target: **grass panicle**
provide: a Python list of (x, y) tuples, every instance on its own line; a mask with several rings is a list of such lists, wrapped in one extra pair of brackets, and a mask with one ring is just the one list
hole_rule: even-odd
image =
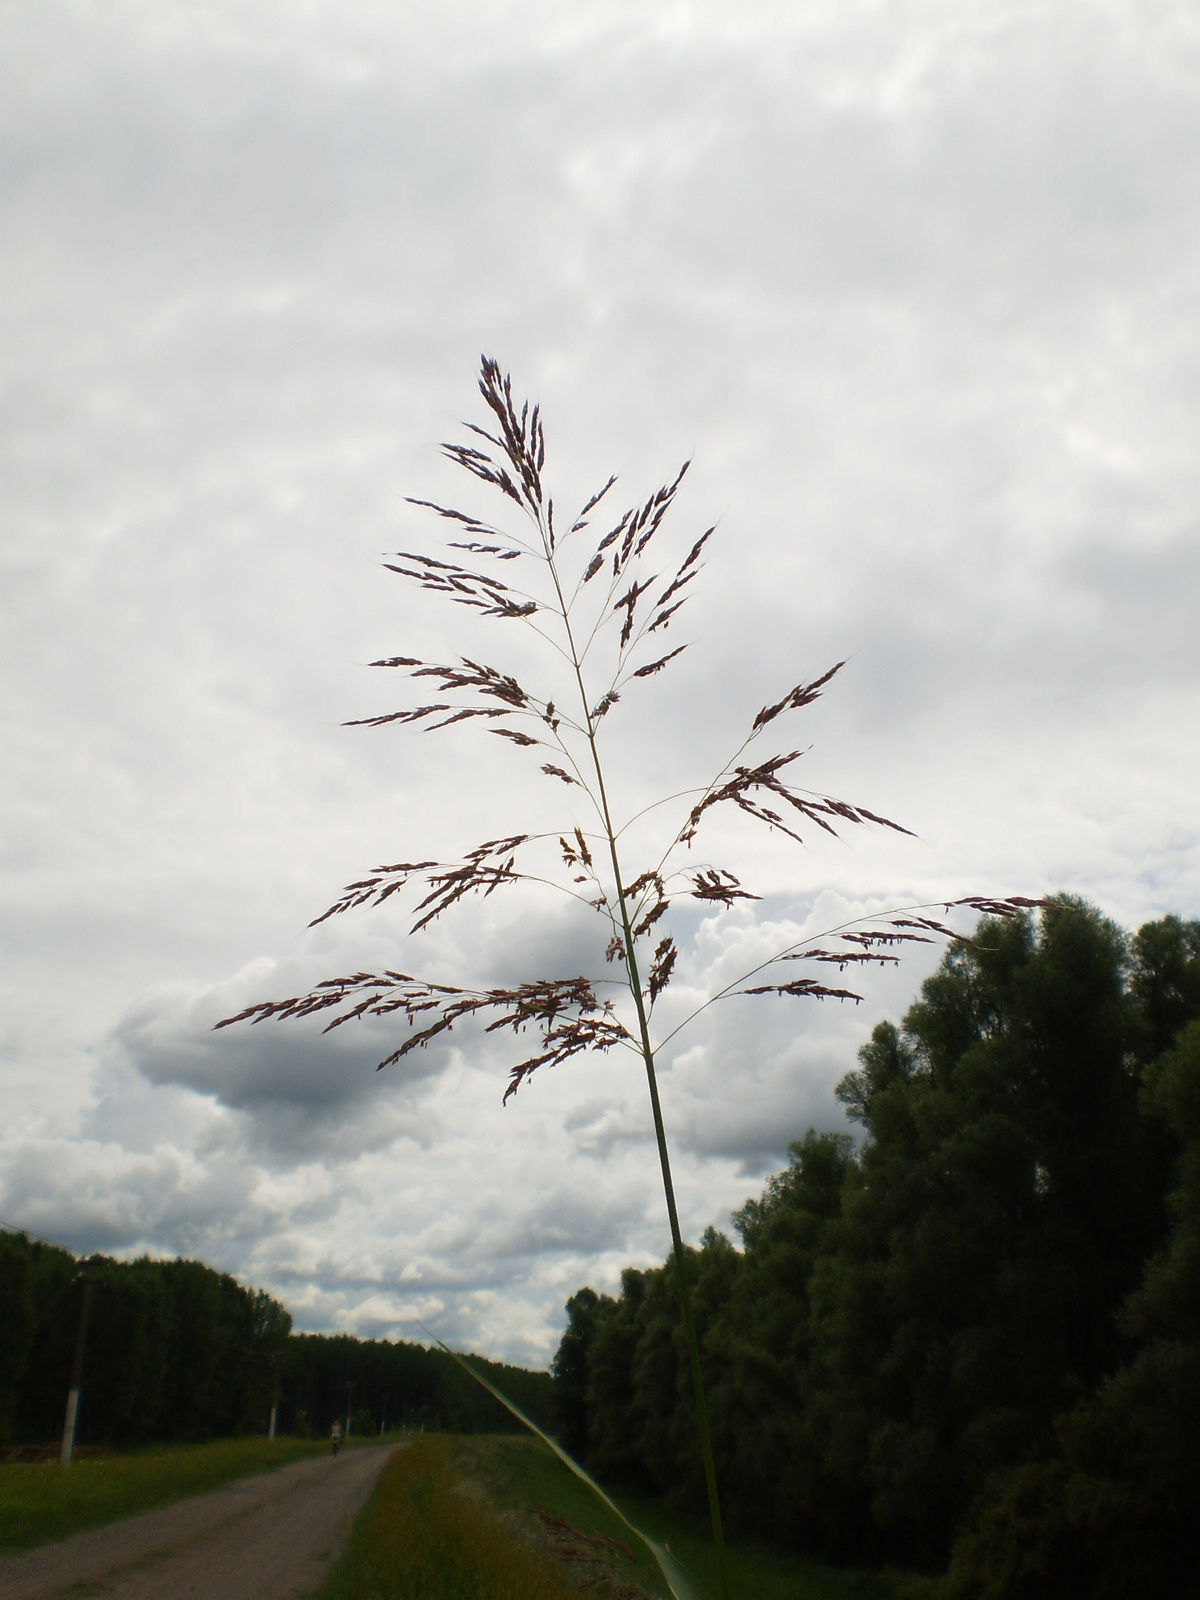
[[(408, 1023), (407, 1037), (379, 1065), (384, 1068), (468, 1020), (490, 1031), (536, 1032), (538, 1048), (510, 1067), (505, 1102), (536, 1072), (589, 1052), (632, 1051), (644, 1065), (682, 1301), (722, 1596), (729, 1598), (720, 1513), (683, 1250), (656, 1076), (655, 1053), (675, 1032), (654, 1040), (650, 1020), (677, 967), (678, 948), (662, 921), (680, 899), (727, 906), (758, 898), (726, 865), (685, 861), (707, 819), (722, 807), (799, 844), (812, 828), (835, 837), (842, 828), (879, 827), (907, 835), (903, 826), (860, 805), (797, 785), (792, 771), (802, 752), (785, 747), (747, 761), (748, 747), (815, 702), (845, 665), (841, 661), (760, 708), (731, 757), (704, 787), (682, 796), (679, 825), (664, 827), (659, 857), (629, 879), (620, 862), (620, 843), (630, 819), (618, 817), (606, 780), (603, 748), (619, 735), (620, 711), (684, 655), (688, 641), (665, 651), (658, 636), (678, 624), (708, 553), (713, 526), (694, 539), (676, 565), (659, 540), (690, 465), (609, 524), (597, 540), (587, 530), (617, 482), (611, 476), (561, 531), (544, 478), (546, 443), (540, 407), (515, 401), (511, 380), (491, 357), (482, 358), (479, 386), (490, 424), (465, 423), (471, 440), (441, 446), (446, 457), (501, 498), (504, 527), (452, 506), (415, 498), (408, 502), (450, 524), (456, 534), (442, 555), (404, 549), (384, 562), (388, 571), (480, 616), (530, 627), (545, 646), (547, 682), (523, 684), (502, 668), (466, 657), (445, 665), (396, 654), (373, 663), (435, 686), (435, 700), (356, 721), (355, 726), (403, 726), (433, 733), (467, 724), (497, 735), (532, 761), (531, 775), (555, 782), (567, 808), (562, 829), (551, 835), (514, 834), (479, 843), (455, 862), (413, 861), (379, 868), (348, 886), (317, 922), (412, 891), (415, 933), (473, 895), (486, 897), (519, 882), (549, 885), (592, 908), (602, 925), (593, 975), (535, 975), (512, 987), (468, 989), (390, 970), (326, 980), (307, 994), (251, 1006), (216, 1026), (334, 1013), (326, 1029), (363, 1017), (395, 1017)], [(902, 945), (963, 936), (925, 905), (862, 920), (785, 950), (705, 999), (699, 1010), (735, 994), (859, 1001), (858, 991), (824, 981), (823, 971), (894, 963)], [(1007, 918), (1038, 901), (968, 897), (944, 905)], [(615, 967), (618, 999), (598, 997)], [(815, 972), (796, 975), (794, 962), (813, 963)]]

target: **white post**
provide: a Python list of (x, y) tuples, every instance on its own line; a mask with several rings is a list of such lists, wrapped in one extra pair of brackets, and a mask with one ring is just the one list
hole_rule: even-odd
[(61, 1456), (62, 1467), (69, 1466), (72, 1458), (81, 1385), (85, 1343), (93, 1279), (91, 1271), (86, 1266), (83, 1275), (80, 1317), (65, 1419)]
[(280, 1383), (280, 1371), (282, 1359), (282, 1352), (276, 1351), (271, 1357), (270, 1362), (272, 1373), (272, 1396), (268, 1438), (273, 1441), (276, 1436), (278, 1402)]
[(80, 1391), (78, 1387), (73, 1387), (69, 1390), (61, 1451), (61, 1464), (64, 1468), (70, 1465), (72, 1457), (79, 1395)]

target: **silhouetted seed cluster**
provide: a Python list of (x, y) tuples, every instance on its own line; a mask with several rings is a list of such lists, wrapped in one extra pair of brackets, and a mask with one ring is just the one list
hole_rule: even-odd
[(780, 801), (830, 834), (836, 836), (837, 830), (829, 819), (836, 818), (853, 824), (872, 823), (912, 836), (909, 829), (867, 810), (827, 796), (814, 795), (791, 787), (780, 780), (777, 773), (800, 758), (803, 751), (775, 756), (753, 768), (738, 766), (733, 769), (733, 777), (717, 788), (710, 790), (692, 810), (679, 840), (689, 844), (694, 838), (702, 817), (719, 804), (732, 803), (747, 814), (786, 834), (798, 842), (803, 842), (802, 835), (784, 821), (783, 815), (753, 797), (757, 790), (776, 795)]
[[(897, 915), (887, 919), (882, 928), (849, 930), (836, 935), (838, 942), (850, 948), (834, 949), (813, 946), (781, 953), (765, 965), (801, 960), (836, 965), (841, 972), (850, 966), (900, 964), (893, 948), (903, 944), (932, 944), (932, 934), (978, 949), (976, 942), (938, 919)], [(1044, 900), (1015, 896), (1002, 899), (977, 896), (967, 896), (943, 903), (946, 914), (955, 909), (969, 909), (980, 916), (1012, 918), (1022, 911), (1044, 907)], [(729, 992), (750, 995), (773, 993), (782, 995), (848, 999), (860, 1002), (863, 997), (856, 992), (827, 988), (810, 979), (794, 979), (779, 983), (734, 989)]]
[[(496, 431), (466, 424), (476, 443), (442, 445), (444, 455), (520, 510), (529, 523), (523, 537), (435, 501), (409, 500), (455, 525), (449, 548), (532, 575), (529, 588), (443, 558), (404, 550), (384, 565), (418, 587), (489, 617), (523, 622), (566, 664), (568, 702), (527, 689), (508, 673), (465, 657), (456, 665), (438, 665), (400, 654), (373, 663), (437, 682), (437, 701), (363, 719), (356, 726), (404, 725), (434, 732), (461, 724), (481, 725), (519, 749), (535, 748), (539, 773), (563, 784), (571, 802), (585, 807), (588, 831), (574, 815), (557, 838), (567, 878), (554, 884), (603, 919), (606, 964), (619, 964), (619, 978), (541, 977), (510, 987), (470, 989), (431, 982), (392, 970), (327, 980), (305, 995), (254, 1005), (217, 1026), (336, 1012), (326, 1030), (363, 1017), (406, 1019), (410, 1032), (378, 1066), (384, 1068), (469, 1019), (488, 1032), (535, 1030), (540, 1047), (509, 1070), (504, 1102), (539, 1068), (619, 1046), (635, 1050), (645, 1066), (676, 1264), (722, 1593), (730, 1595), (686, 1259), (675, 1201), (649, 1021), (677, 966), (678, 948), (659, 925), (679, 895), (722, 907), (759, 898), (728, 869), (701, 862), (683, 868), (676, 853), (690, 850), (705, 816), (724, 805), (800, 843), (802, 822), (835, 836), (840, 824), (909, 830), (860, 806), (798, 787), (788, 780), (801, 751), (777, 752), (754, 764), (743, 760), (746, 748), (780, 717), (812, 705), (843, 662), (760, 709), (740, 746), (708, 785), (688, 793), (688, 812), (657, 860), (626, 885), (618, 856), (623, 829), (611, 811), (600, 752), (609, 717), (630, 686), (656, 677), (688, 649), (686, 645), (644, 661), (642, 644), (672, 623), (688, 599), (713, 527), (701, 534), (667, 583), (660, 576), (655, 540), (689, 468), (616, 519), (585, 558), (569, 552), (617, 482), (611, 476), (559, 538), (552, 499), (544, 491), (545, 437), (538, 406), (514, 405), (510, 378), (485, 356), (478, 385)], [(894, 963), (900, 946), (963, 936), (921, 907), (861, 919), (779, 952), (715, 993), (692, 1013), (734, 994), (860, 1000), (861, 995), (810, 976), (775, 975), (784, 963), (807, 962), (840, 969)], [(348, 886), (317, 922), (366, 904), (378, 905), (419, 882), (413, 934), (470, 895), (489, 896), (509, 883), (553, 881), (516, 863), (542, 839), (524, 832), (480, 843), (458, 862), (413, 861), (382, 867)], [(574, 1561), (600, 1563), (603, 1543), (549, 1518), (547, 1525)], [(971, 896), (944, 904), (985, 916), (1012, 917), (1043, 902)], [(627, 990), (636, 1018), (636, 1033), (595, 990), (602, 981)], [(608, 669), (597, 670), (596, 652), (609, 642)]]
[[(556, 777), (568, 785), (577, 785), (579, 781), (554, 763), (545, 763), (540, 769), (544, 774)], [(514, 734), (513, 738), (520, 737)]]
[(736, 899), (757, 900), (761, 898), (740, 888), (738, 879), (726, 869), (710, 869), (697, 872), (693, 877), (693, 897), (701, 900), (719, 902), (728, 906)]
[(405, 887), (414, 876), (423, 875), (430, 891), (416, 906), (419, 916), (409, 931), (415, 934), (469, 893), (481, 893), (486, 897), (503, 884), (519, 881), (524, 875), (513, 870), (517, 852), (529, 839), (524, 834), (484, 843), (468, 853), (461, 865), (448, 866), (432, 861), (381, 866), (369, 877), (348, 885), (339, 899), (309, 926), (316, 926), (335, 915), (368, 903), (380, 904)]
[[(402, 551), (396, 553), (396, 560), (384, 563), (386, 569), (415, 580), (425, 589), (445, 595), (457, 603), (478, 608), (482, 614), (510, 618), (531, 617), (539, 608), (534, 600), (516, 600), (506, 585), (493, 576), (480, 574), (455, 564), (443, 562), (427, 556)], [(497, 552), (503, 560), (505, 554)]]
[[(679, 950), (658, 926), (679, 895), (723, 907), (760, 898), (727, 869), (703, 863), (682, 872), (673, 853), (691, 848), (704, 817), (723, 805), (802, 843), (802, 821), (833, 835), (843, 823), (909, 831), (871, 810), (791, 784), (787, 772), (802, 755), (797, 749), (743, 764), (742, 754), (778, 717), (810, 706), (843, 666), (841, 662), (760, 710), (736, 755), (695, 798), (659, 862), (622, 887), (606, 871), (616, 835), (598, 796), (598, 727), (620, 702), (625, 685), (655, 677), (689, 648), (686, 643), (648, 661), (638, 660), (643, 640), (669, 625), (686, 602), (714, 528), (705, 529), (667, 581), (642, 567), (684, 480), (689, 463), (638, 506), (628, 508), (600, 536), (570, 589), (568, 542), (582, 535), (618, 480), (611, 475), (559, 538), (542, 478), (546, 447), (539, 406), (515, 405), (510, 378), (484, 357), (478, 388), (494, 421), (490, 429), (466, 423), (475, 443), (442, 445), (444, 455), (524, 512), (533, 529), (525, 538), (454, 507), (414, 498), (408, 502), (451, 522), (464, 536), (448, 546), (500, 564), (534, 563), (549, 580), (532, 594), (491, 573), (422, 552), (400, 551), (385, 567), (426, 590), (500, 619), (520, 619), (540, 633), (551, 624), (559, 630), (551, 639), (573, 665), (580, 696), (596, 647), (619, 617), (611, 674), (573, 716), (495, 666), (467, 657), (448, 665), (399, 654), (372, 662), (437, 686), (435, 701), (351, 722), (349, 726), (405, 725), (431, 732), (482, 720), (487, 730), (521, 749), (539, 750), (538, 770), (590, 804), (598, 817), (602, 867), (578, 822), (559, 838), (568, 890), (606, 920), (605, 955), (632, 982), (631, 958), (644, 940), (656, 939), (652, 954), (637, 958), (639, 992), (649, 1013), (671, 981)], [(538, 979), (513, 989), (464, 990), (387, 972), (331, 980), (304, 996), (250, 1008), (231, 1021), (304, 1016), (341, 1007), (330, 1028), (357, 1017), (404, 1014), (414, 1031), (381, 1066), (425, 1045), (463, 1019), (489, 1017), (485, 1030), (539, 1028), (542, 1048), (512, 1069), (505, 1099), (538, 1067), (636, 1040), (585, 977)], [(489, 896), (509, 884), (547, 881), (517, 861), (539, 838), (522, 833), (480, 843), (457, 862), (409, 861), (379, 867), (348, 886), (313, 925), (366, 904), (379, 905), (419, 883), (410, 932), (418, 933), (469, 895)], [(848, 966), (893, 962), (900, 944), (961, 936), (935, 918), (896, 916), (877, 927), (838, 932), (832, 946), (816, 944), (783, 952), (770, 960)], [(720, 995), (765, 993), (858, 1000), (859, 996), (806, 976), (726, 988)], [(969, 897), (946, 905), (1004, 917), (1039, 902)]]
[(505, 1103), (526, 1077), (540, 1066), (560, 1063), (584, 1051), (606, 1051), (632, 1037), (616, 1017), (611, 1002), (600, 1002), (586, 979), (538, 980), (511, 987), (476, 991), (430, 983), (390, 969), (379, 974), (359, 972), (344, 978), (326, 980), (306, 995), (254, 1005), (216, 1024), (219, 1029), (236, 1023), (306, 1017), (334, 1007), (347, 1007), (326, 1025), (326, 1032), (360, 1018), (404, 1016), (411, 1027), (422, 1022), (396, 1050), (377, 1064), (380, 1071), (449, 1030), (460, 1020), (494, 1013), (483, 1029), (490, 1034), (510, 1027), (516, 1034), (533, 1025), (541, 1029), (542, 1051), (509, 1069), (509, 1082), (503, 1097)]
[(819, 678), (805, 685), (798, 686), (781, 700), (773, 705), (762, 708), (755, 718), (752, 727), (753, 734), (759, 732), (762, 728), (786, 711), (800, 709), (810, 704), (818, 698), (821, 690), (841, 669), (845, 664), (844, 660), (837, 663)]
[[(411, 657), (390, 657), (371, 662), (370, 666), (414, 669), (408, 674), (413, 678), (436, 677), (440, 693), (448, 693), (467, 689), (504, 703), (499, 706), (456, 707), (452, 704), (440, 703), (348, 722), (344, 726), (379, 726), (390, 723), (414, 724), (432, 716), (441, 716), (442, 720), (426, 724), (424, 731), (434, 731), (474, 717), (504, 718), (521, 711), (534, 715), (528, 695), (512, 677), (464, 658), (461, 667), (429, 665)], [(504, 729), (491, 729), (521, 744), (534, 744), (538, 741), (522, 733)]]
[(677, 951), (672, 938), (668, 935), (661, 940), (656, 948), (649, 975), (648, 990), (652, 1005), (659, 993), (668, 985), (677, 957)]

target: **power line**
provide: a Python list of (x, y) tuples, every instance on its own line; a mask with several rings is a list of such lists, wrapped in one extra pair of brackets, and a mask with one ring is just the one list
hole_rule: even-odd
[(40, 1243), (49, 1247), (62, 1250), (69, 1254), (75, 1256), (76, 1252), (69, 1247), (59, 1242), (47, 1240), (35, 1234), (26, 1227), (12, 1224), (0, 1218), (0, 1229), (22, 1235), (35, 1242)]

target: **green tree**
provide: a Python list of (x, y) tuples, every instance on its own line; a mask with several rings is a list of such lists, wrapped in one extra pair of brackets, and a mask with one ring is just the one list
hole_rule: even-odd
[(1147, 1262), (1142, 1284), (1125, 1305), (1121, 1320), (1124, 1331), (1140, 1345), (1132, 1359), (1058, 1421), (1053, 1449), (992, 1479), (957, 1542), (946, 1584), (946, 1600), (1040, 1600), (1043, 1595), (1072, 1600), (1121, 1600), (1133, 1594), (1148, 1600), (1169, 1600), (1195, 1593), (1200, 1561), (1200, 1476), (1197, 1472), (1197, 1428), (1200, 1423), (1200, 1022), (1191, 1022), (1179, 1033), (1175, 1046), (1147, 1068), (1143, 1095), (1146, 1111), (1169, 1127), (1181, 1146), (1170, 1203), (1172, 1226), (1166, 1245)]
[[(511, 1431), (520, 1425), (445, 1353), (410, 1344), (291, 1333), (292, 1317), (277, 1300), (199, 1262), (139, 1260), (127, 1263), (94, 1256), (89, 1265), (95, 1276), (83, 1378), (79, 1442), (125, 1445), (155, 1440), (193, 1440), (265, 1431), (279, 1360), (281, 1428), (327, 1430), (334, 1417), (345, 1413), (347, 1381), (354, 1384), (354, 1403), (377, 1419), (463, 1431)], [(80, 1307), (80, 1262), (69, 1252), (16, 1235), (0, 1234), (0, 1363), (0, 1405), (8, 1405), (8, 1437), (40, 1445), (60, 1434)], [(472, 1358), (541, 1427), (553, 1425), (551, 1375)]]
[(598, 1297), (594, 1332), (589, 1351), (587, 1396), (588, 1418), (588, 1462), (602, 1479), (643, 1488), (655, 1488), (641, 1451), (641, 1425), (635, 1407), (634, 1361), (643, 1326), (641, 1310), (649, 1274), (629, 1267), (621, 1273), (620, 1298)]
[(36, 1313), (32, 1288), (28, 1241), (0, 1232), (0, 1331), (0, 1443), (7, 1443), (11, 1435), (20, 1389), (36, 1327)]
[(103, 1259), (92, 1263), (97, 1276), (93, 1289), (87, 1336), (83, 1414), (86, 1418), (86, 1437), (118, 1445), (141, 1443), (158, 1437), (169, 1374), (172, 1307), (161, 1264), (144, 1259), (130, 1264)]
[(1140, 928), (1133, 941), (1133, 970), (1131, 987), (1140, 1018), (1137, 1046), (1141, 1060), (1152, 1060), (1167, 1050), (1185, 1025), (1200, 1016), (1200, 922), (1186, 923), (1176, 916), (1168, 916)]
[[(1193, 1549), (1182, 1531), (1199, 1524), (1189, 1454), (1194, 1452), (1200, 1284), (1200, 1083), (1189, 1019), (1200, 1013), (1200, 926), (1166, 917), (1129, 939), (1086, 904), (1060, 898), (1035, 922), (982, 923), (923, 986), (902, 1027), (879, 1025), (838, 1091), (866, 1138), (857, 1156), (844, 1136), (810, 1134), (791, 1148), (791, 1163), (737, 1213), (740, 1254), (714, 1236), (688, 1256), (713, 1419), (715, 1463), (730, 1514), (744, 1527), (782, 1541), (865, 1559), (886, 1553), (935, 1564), (955, 1539), (955, 1594), (976, 1596), (1174, 1594), (1170, 1551)], [(591, 1463), (604, 1475), (696, 1492), (673, 1427), (679, 1368), (671, 1347), (670, 1275), (658, 1269), (625, 1273), (619, 1301), (591, 1295), (586, 1394)]]
[(586, 1454), (588, 1445), (588, 1416), (587, 1393), (589, 1358), (600, 1300), (594, 1290), (585, 1286), (569, 1299), (566, 1305), (567, 1325), (552, 1364), (556, 1416), (560, 1441), (568, 1452), (582, 1460)]
[[(71, 1252), (32, 1240), (22, 1242), (27, 1250), (29, 1267), (28, 1281), (34, 1304), (35, 1328), (20, 1383), (12, 1435), (23, 1442), (41, 1442), (61, 1436), (80, 1306), (81, 1286), (78, 1280), (79, 1264)], [(86, 1400), (81, 1421), (86, 1429)]]
[(961, 1514), (990, 1472), (1034, 1448), (1055, 1413), (1113, 1369), (1122, 1349), (1115, 1316), (1159, 1234), (1163, 1180), (1155, 1147), (1140, 1136), (1137, 1077), (1129, 1049), (1137, 1024), (1124, 937), (1114, 925), (1077, 901), (1061, 899), (1034, 922), (982, 922), (973, 942), (950, 953), (905, 1018), (904, 1034), (878, 1028), (859, 1068), (839, 1092), (867, 1132), (860, 1187), (848, 1197), (834, 1252), (815, 1273), (812, 1288), (818, 1364), (810, 1383), (823, 1396), (826, 1470), (862, 1494), (872, 1519), (898, 1554), (929, 1561), (944, 1553)]
[(726, 1299), (714, 1317), (706, 1348), (714, 1365), (713, 1409), (719, 1471), (731, 1509), (740, 1526), (787, 1544), (838, 1542), (844, 1509), (818, 1470), (807, 1406), (812, 1347), (809, 1293), (815, 1264), (830, 1250), (831, 1228), (842, 1213), (844, 1195), (857, 1170), (850, 1136), (811, 1132), (789, 1146), (790, 1166), (770, 1179), (761, 1198), (748, 1200), (734, 1218), (745, 1252)]

